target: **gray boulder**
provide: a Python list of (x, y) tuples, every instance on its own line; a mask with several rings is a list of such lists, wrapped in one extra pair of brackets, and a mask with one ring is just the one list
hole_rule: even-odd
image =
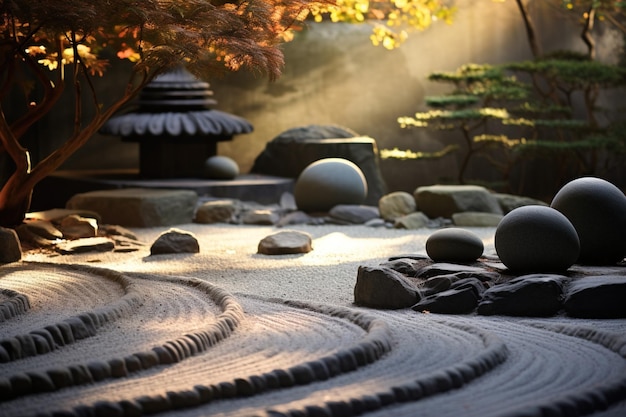
[(609, 182), (599, 178), (586, 177), (574, 180), (568, 183), (560, 189), (551, 202), (551, 206), (565, 215), (573, 225), (577, 232), (580, 240), (580, 255), (577, 263), (590, 264), (614, 264), (623, 260), (626, 255), (626, 197), (621, 190)]
[(266, 144), (265, 148), (255, 161), (250, 172), (282, 177), (297, 178), (306, 167), (315, 161), (326, 158), (344, 158), (356, 164), (362, 171), (368, 183), (368, 193), (365, 204), (375, 205), (380, 197), (385, 194), (387, 188), (379, 166), (378, 146), (373, 138), (359, 136), (359, 134), (347, 128), (333, 125), (308, 125), (289, 129), (283, 132)]
[(419, 292), (405, 276), (394, 270), (382, 267), (372, 267), (360, 266), (358, 269), (357, 280), (354, 290), (354, 300), (355, 304), (366, 307), (385, 309), (397, 309), (408, 308), (417, 303), (420, 299)]
[(502, 214), (502, 210), (495, 196), (483, 187), (471, 185), (435, 185), (418, 187), (414, 192), (414, 196), (417, 206), (417, 210), (421, 211), (430, 218), (444, 217), (445, 218), (451, 218), (454, 213), (464, 212), (469, 211)]
[(298, 209), (307, 212), (327, 212), (335, 206), (341, 204), (359, 205), (364, 203), (367, 195), (368, 186), (362, 171), (353, 163), (343, 158), (326, 158), (317, 161), (307, 166), (297, 179), (294, 188), (294, 196)]

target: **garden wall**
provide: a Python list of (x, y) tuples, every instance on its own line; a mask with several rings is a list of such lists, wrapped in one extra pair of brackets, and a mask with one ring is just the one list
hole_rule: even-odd
[[(219, 145), (219, 154), (233, 157), (239, 164), (242, 172), (247, 172), (268, 141), (286, 129), (309, 124), (335, 124), (347, 127), (363, 135), (376, 138), (379, 148), (415, 149), (433, 151), (442, 147), (441, 137), (446, 143), (455, 142), (450, 136), (440, 137), (425, 130), (402, 130), (396, 122), (397, 116), (409, 116), (424, 108), (424, 96), (446, 92), (443, 86), (427, 81), (427, 75), (434, 71), (452, 70), (465, 63), (499, 63), (531, 57), (522, 21), (514, 2), (472, 1), (461, 4), (452, 26), (439, 22), (423, 33), (413, 33), (401, 48), (391, 51), (372, 46), (369, 40), (371, 25), (329, 24), (311, 24), (284, 47), (286, 65), (282, 78), (272, 83), (259, 74), (237, 73), (210, 80), (219, 109), (247, 118), (256, 127), (254, 132)], [(458, 169), (458, 156), (449, 156), (439, 160), (417, 161), (381, 160), (381, 170), (390, 190), (412, 190), (417, 186), (439, 182), (446, 178), (454, 178)], [(63, 167), (72, 169), (115, 168), (132, 168), (138, 166), (138, 144), (122, 143), (118, 138), (98, 136)], [(535, 11), (537, 22), (541, 27), (541, 38), (554, 43), (545, 49), (584, 49), (576, 34), (567, 38), (568, 24), (557, 25), (543, 14), (549, 11)], [(115, 67), (104, 85), (101, 81), (98, 86), (104, 93), (123, 86), (125, 79), (123, 68)], [(39, 130), (62, 138), (63, 130), (53, 116)], [(614, 54), (615, 43), (610, 39), (599, 43), (600, 57)], [(538, 180), (536, 189), (527, 190), (527, 194), (541, 195), (543, 191)], [(471, 169), (478, 175), (483, 168), (479, 163)], [(70, 113), (72, 105), (65, 107)]]

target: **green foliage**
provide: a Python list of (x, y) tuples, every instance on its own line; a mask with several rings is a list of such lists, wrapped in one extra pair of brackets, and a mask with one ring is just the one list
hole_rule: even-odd
[[(426, 104), (432, 109), (396, 119), (402, 128), (424, 128), (459, 132), (466, 143), (464, 148), (448, 146), (445, 155), (465, 149), (457, 180), (460, 184), (466, 182), (465, 174), (470, 160), (479, 156), (486, 159), (502, 176), (502, 183), (508, 183), (513, 167), (533, 158), (546, 157), (555, 159), (555, 169), (563, 170), (563, 166), (576, 167), (580, 175), (598, 170), (599, 152), (604, 152), (602, 160), (607, 161), (613, 156), (626, 154), (626, 123), (599, 127), (596, 115), (601, 111), (596, 105), (599, 88), (621, 87), (626, 81), (626, 71), (622, 68), (593, 61), (579, 55), (562, 53), (556, 58), (510, 63), (496, 66), (471, 64), (463, 65), (455, 71), (434, 73), (428, 79), (452, 85), (451, 94), (426, 98)], [(571, 98), (577, 91), (585, 98), (584, 105), (587, 117), (575, 117)], [(386, 157), (406, 159), (407, 151), (400, 152), (385, 152)], [(413, 159), (430, 158), (434, 155), (412, 152)], [(520, 81), (518, 75), (524, 75), (526, 82)]]
[(586, 59), (540, 59), (533, 61), (525, 61), (507, 64), (502, 68), (533, 75), (539, 75), (550, 80), (557, 80), (561, 83), (565, 83), (568, 87), (581, 90), (591, 86), (614, 87), (626, 85), (626, 69), (624, 68)]

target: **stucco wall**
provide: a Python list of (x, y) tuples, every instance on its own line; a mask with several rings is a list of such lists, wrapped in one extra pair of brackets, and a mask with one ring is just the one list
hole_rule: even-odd
[[(350, 128), (361, 134), (375, 138), (380, 148), (400, 147), (432, 151), (442, 146), (435, 135), (425, 130), (402, 130), (396, 122), (397, 116), (406, 116), (423, 109), (423, 96), (446, 92), (444, 86), (427, 81), (427, 75), (434, 71), (452, 70), (465, 63), (499, 63), (531, 57), (523, 25), (514, 2), (471, 1), (461, 3), (453, 25), (438, 23), (424, 33), (413, 33), (401, 48), (390, 52), (369, 42), (370, 25), (312, 24), (297, 35), (294, 41), (285, 45), (286, 66), (282, 78), (272, 83), (262, 76), (245, 73), (230, 74), (222, 78), (210, 80), (219, 109), (247, 118), (256, 128), (252, 134), (236, 137), (232, 142), (220, 143), (218, 153), (231, 157), (239, 163), (242, 172), (247, 172), (267, 141), (286, 129), (307, 124), (336, 124)], [(454, 177), (458, 169), (457, 156), (431, 161), (381, 161), (381, 168), (390, 190), (411, 190), (420, 185), (435, 183), (446, 177)], [(98, 136), (66, 164), (66, 168), (125, 168), (137, 166), (138, 150), (136, 144), (122, 143), (118, 138)], [(542, 39), (561, 44), (548, 45), (548, 49), (584, 47), (577, 38), (564, 36), (569, 29), (566, 24), (556, 26), (541, 14), (545, 11), (534, 11), (542, 28)]]

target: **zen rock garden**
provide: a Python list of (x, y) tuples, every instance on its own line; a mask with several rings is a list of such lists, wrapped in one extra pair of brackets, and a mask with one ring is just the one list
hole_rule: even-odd
[[(438, 185), (419, 187), (412, 193), (394, 192), (383, 195), (376, 206), (363, 204), (368, 194), (367, 181), (357, 165), (342, 158), (328, 158), (311, 163), (296, 180), (293, 194), (285, 193), (277, 204), (271, 206), (226, 199), (200, 198), (192, 191), (131, 189), (96, 191), (75, 195), (63, 209), (31, 214), (18, 231), (2, 230), (3, 263), (21, 259), (20, 241), (25, 248), (41, 248), (64, 254), (92, 251), (132, 251), (143, 246), (126, 227), (174, 226), (194, 222), (203, 224), (226, 223), (253, 225), (271, 225), (283, 229), (264, 238), (258, 243), (258, 253), (268, 255), (302, 254), (314, 250), (311, 237), (307, 233), (283, 228), (290, 225), (305, 224), (364, 225), (374, 227), (433, 230), (426, 242), (426, 254), (399, 254), (376, 266), (363, 265), (355, 272), (354, 303), (360, 306), (381, 309), (406, 309), (431, 313), (527, 316), (548, 316), (563, 314), (574, 317), (601, 318), (626, 317), (626, 195), (608, 181), (593, 177), (579, 178), (565, 185), (554, 197), (550, 205), (523, 197), (493, 193), (483, 187)], [(156, 238), (150, 248), (151, 256), (169, 253), (198, 253), (200, 248), (193, 234), (173, 227)], [(483, 241), (471, 231), (471, 227), (494, 227), (496, 256), (484, 255)]]

